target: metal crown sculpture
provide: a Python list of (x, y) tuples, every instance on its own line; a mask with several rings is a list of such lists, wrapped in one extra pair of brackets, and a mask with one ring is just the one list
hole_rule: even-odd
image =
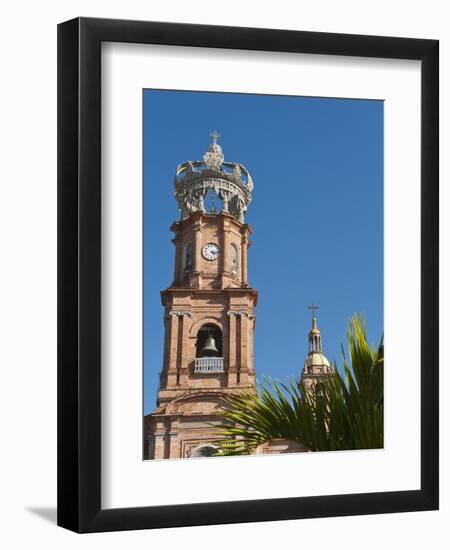
[(242, 164), (233, 162), (225, 162), (222, 149), (217, 142), (220, 135), (215, 131), (210, 134), (212, 141), (203, 157), (203, 161), (187, 161), (178, 166), (174, 180), (175, 191), (174, 195), (178, 203), (181, 219), (185, 219), (193, 212), (199, 211), (206, 212), (205, 201), (208, 194), (212, 197), (213, 207), (211, 211), (215, 213), (214, 199), (216, 195), (222, 202), (222, 212), (230, 214), (243, 223), (248, 204), (251, 202), (253, 186), (253, 181), (248, 171)]

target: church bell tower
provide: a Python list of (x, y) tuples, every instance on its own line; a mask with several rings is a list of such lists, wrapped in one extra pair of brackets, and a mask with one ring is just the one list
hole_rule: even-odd
[(253, 181), (247, 169), (240, 163), (225, 161), (222, 149), (218, 143), (219, 134), (212, 132), (212, 141), (201, 161), (186, 161), (178, 167), (174, 180), (174, 193), (180, 212), (180, 219), (172, 224), (174, 251), (173, 284), (161, 292), (165, 331), (163, 362), (155, 412), (145, 417), (144, 456), (149, 459), (182, 458), (213, 455), (217, 449), (213, 442), (222, 437), (213, 426), (221, 422), (217, 414), (226, 394), (244, 391), (255, 391), (255, 374), (253, 362), (253, 339), (257, 291), (248, 286), (247, 257), (250, 241), (251, 227), (245, 223), (245, 214), (252, 197)]

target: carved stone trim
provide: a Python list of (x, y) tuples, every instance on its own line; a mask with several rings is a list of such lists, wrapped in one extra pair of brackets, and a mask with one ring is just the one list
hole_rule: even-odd
[(255, 319), (255, 315), (251, 314), (248, 312), (244, 310), (234, 311), (229, 310), (228, 312), (227, 310), (227, 316), (230, 317), (237, 317), (241, 316), (242, 317), (246, 317), (250, 320), (251, 320)]
[(179, 311), (174, 310), (170, 311), (164, 315), (164, 319), (169, 319), (173, 317), (188, 317), (192, 319), (193, 316), (191, 312), (187, 311)]

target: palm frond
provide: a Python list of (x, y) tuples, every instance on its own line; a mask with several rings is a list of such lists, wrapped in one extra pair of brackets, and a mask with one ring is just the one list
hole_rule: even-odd
[(257, 389), (257, 393), (244, 392), (227, 396), (219, 415), (224, 422), (220, 429), (223, 439), (218, 442), (221, 455), (250, 454), (261, 444), (274, 439), (281, 438), (302, 444), (312, 451), (382, 448), (384, 427), (383, 402), (384, 349), (382, 339), (377, 349), (371, 349), (366, 340), (366, 325), (364, 317), (355, 314), (349, 322), (347, 334), (349, 361), (342, 349), (343, 375), (338, 372), (323, 379), (318, 392), (307, 391), (297, 379), (290, 379), (284, 383), (266, 377)]

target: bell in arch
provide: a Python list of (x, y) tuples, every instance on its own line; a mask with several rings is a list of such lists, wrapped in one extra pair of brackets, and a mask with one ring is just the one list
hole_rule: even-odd
[(201, 355), (205, 357), (218, 356), (219, 354), (214, 337), (210, 334), (209, 334), (206, 339), (205, 344), (201, 351)]

